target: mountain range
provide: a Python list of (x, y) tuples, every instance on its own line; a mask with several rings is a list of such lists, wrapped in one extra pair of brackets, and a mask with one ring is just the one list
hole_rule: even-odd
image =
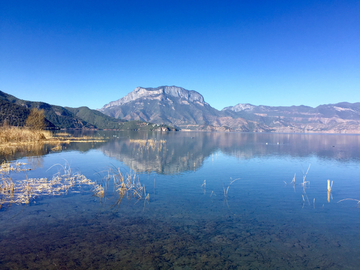
[(10, 125), (23, 126), (32, 108), (44, 109), (47, 128), (82, 129), (146, 130), (174, 130), (178, 129), (187, 130), (222, 131), (261, 132), (310, 133), (360, 133), (360, 103), (349, 103), (345, 102), (334, 104), (321, 105), (314, 108), (307, 106), (257, 106), (246, 103), (241, 103), (218, 110), (206, 102), (200, 93), (175, 86), (162, 86), (155, 88), (148, 88), (138, 87), (124, 97), (106, 104), (100, 110), (92, 110), (87, 107), (74, 108), (51, 105), (47, 103), (22, 100), (6, 93), (0, 91), (0, 124), (6, 120)]
[(198, 92), (175, 86), (162, 86), (155, 88), (148, 88), (138, 87), (126, 96), (103, 106), (99, 111), (114, 118), (130, 120), (138, 120), (170, 125), (187, 130), (212, 130), (258, 132), (275, 132), (350, 133), (360, 133), (360, 103), (349, 103), (345, 102), (334, 104), (321, 105), (315, 108), (307, 106), (258, 106), (240, 103), (234, 106), (225, 107), (220, 111), (210, 106)]
[(45, 122), (48, 129), (106, 129), (129, 130), (170, 130), (174, 128), (163, 125), (153, 124), (141, 121), (130, 121), (114, 118), (106, 115), (96, 110), (92, 110), (87, 107), (74, 108), (57, 106), (42, 102), (35, 102), (19, 99), (0, 90), (0, 125), (6, 120), (9, 125), (18, 126), (24, 126), (31, 109), (35, 108), (44, 110), (45, 118)]

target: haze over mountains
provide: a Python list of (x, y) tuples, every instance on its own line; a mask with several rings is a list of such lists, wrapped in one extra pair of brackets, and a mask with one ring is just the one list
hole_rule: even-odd
[(174, 86), (162, 86), (155, 88), (148, 88), (138, 87), (133, 91), (124, 97), (103, 106), (100, 111), (109, 116), (129, 120), (139, 120), (162, 124), (172, 125), (184, 129), (219, 130), (247, 131), (252, 132), (310, 132), (333, 133), (360, 133), (360, 103), (350, 103), (344, 102), (335, 104), (321, 105), (315, 108), (307, 106), (283, 106), (279, 107), (265, 106), (258, 106), (240, 103), (234, 106), (226, 107), (220, 111), (212, 107), (206, 102), (201, 94), (192, 90), (190, 91), (180, 87)]

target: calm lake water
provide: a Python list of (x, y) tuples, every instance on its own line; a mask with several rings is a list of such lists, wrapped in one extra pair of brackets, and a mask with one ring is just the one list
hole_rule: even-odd
[[(62, 175), (63, 179), (79, 174), (71, 185), (62, 190), (53, 185), (50, 191), (44, 188), (42, 192), (26, 191), (30, 203), (24, 204), (9, 203), (9, 196), (2, 196), (3, 203), (0, 212), (0, 269), (291, 269), (360, 269), (360, 204), (355, 200), (360, 200), (360, 135), (265, 134), (247, 133), (188, 133), (184, 132), (152, 133), (103, 132), (99, 134), (109, 138), (106, 142), (94, 143), (73, 143), (59, 152), (51, 151), (51, 147), (44, 147), (33, 152), (24, 151), (1, 157), (28, 164), (21, 166), (32, 170), (9, 173), (14, 183), (44, 183)], [(122, 194), (111, 177), (118, 170), (146, 188)], [(104, 196), (95, 193), (99, 187), (104, 188)], [(331, 193), (327, 189), (327, 181), (333, 182)], [(82, 179), (80, 175), (92, 181), (85, 184)]]

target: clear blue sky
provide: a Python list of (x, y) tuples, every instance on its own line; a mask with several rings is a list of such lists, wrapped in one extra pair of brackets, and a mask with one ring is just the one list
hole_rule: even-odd
[(200, 92), (208, 103), (218, 109), (239, 103), (250, 103), (256, 105), (305, 105), (314, 106), (345, 101), (360, 102), (360, 1), (296, 0), (274, 1), (268, 0), (226, 1), (151, 0), (145, 1), (130, 0), (124, 1), (28, 0), (24, 1), (10, 0), (0, 0), (0, 90), (24, 99), (71, 107), (87, 106), (93, 109), (102, 107), (106, 103), (121, 98), (138, 86), (153, 87), (164, 85), (175, 85)]

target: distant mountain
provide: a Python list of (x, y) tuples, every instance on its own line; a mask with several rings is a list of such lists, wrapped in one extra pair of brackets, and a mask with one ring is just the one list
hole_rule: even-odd
[(360, 103), (352, 103), (342, 102), (342, 103), (322, 105), (315, 108), (307, 106), (282, 106), (278, 107), (264, 106), (256, 106), (249, 104), (238, 104), (234, 106), (225, 107), (222, 111), (234, 118), (250, 119), (266, 126), (273, 131), (280, 132), (290, 132), (345, 133), (360, 133)]
[(204, 101), (203, 96), (197, 92), (174, 86), (162, 86), (155, 88), (148, 88), (138, 87), (133, 91), (124, 97), (116, 101), (111, 102), (103, 106), (100, 111), (107, 115), (117, 118), (132, 120), (139, 120), (162, 124), (172, 125), (187, 129), (222, 130), (229, 130), (227, 126), (230, 120), (238, 125), (240, 131), (253, 131), (258, 129), (264, 132), (264, 128), (251, 121), (247, 121), (242, 119), (230, 119), (227, 114), (217, 110)]
[(112, 118), (96, 110), (92, 110), (86, 107), (74, 108), (57, 106), (42, 102), (33, 102), (19, 99), (0, 90), (0, 125), (6, 119), (10, 125), (23, 126), (32, 108), (44, 109), (47, 126), (49, 128), (86, 129), (113, 129), (136, 130), (155, 130), (160, 129), (167, 130), (171, 130), (172, 127), (155, 125), (139, 121), (130, 121)]
[[(24, 126), (28, 117), (30, 113), (30, 109), (24, 107), (16, 104), (14, 104), (8, 101), (0, 99), (0, 124), (4, 123), (5, 121), (8, 125), (13, 126)], [(46, 127), (51, 129), (55, 128), (55, 125), (46, 119), (45, 118), (45, 123)]]
[(75, 108), (65, 107), (66, 111), (67, 110), (77, 117), (88, 123), (91, 123), (95, 127), (99, 129), (116, 129), (125, 122), (127, 122), (127, 121), (107, 116), (98, 111), (89, 109), (88, 107), (83, 107)]
[(269, 132), (303, 132), (346, 133), (360, 133), (360, 103), (343, 103), (323, 105), (314, 108), (307, 106), (280, 106), (276, 107), (268, 106), (257, 106), (245, 103), (227, 107), (219, 111), (209, 105), (200, 93), (175, 86), (162, 86), (155, 88), (148, 88), (138, 87), (126, 96), (103, 106), (100, 111), (109, 116), (122, 119), (148, 121), (160, 124), (165, 124), (177, 126), (183, 129), (234, 131)]
[(35, 102), (19, 99), (13, 96), (0, 91), (0, 99), (10, 102), (14, 104), (30, 110), (33, 108), (43, 109), (45, 113), (45, 118), (50, 122), (57, 128), (95, 128), (93, 125), (77, 117), (71, 112), (65, 108), (60, 106), (51, 105), (47, 103), (41, 102)]
[(208, 105), (200, 94), (194, 91), (189, 91), (179, 87), (174, 87), (164, 86), (166, 87), (150, 88), (146, 88), (138, 87), (133, 91), (124, 97), (116, 101), (111, 102), (103, 107), (100, 111), (110, 116), (117, 118), (121, 118), (129, 120), (139, 120), (160, 123), (173, 124), (178, 125), (184, 123), (199, 125), (206, 124), (214, 118), (218, 116), (219, 112)]

